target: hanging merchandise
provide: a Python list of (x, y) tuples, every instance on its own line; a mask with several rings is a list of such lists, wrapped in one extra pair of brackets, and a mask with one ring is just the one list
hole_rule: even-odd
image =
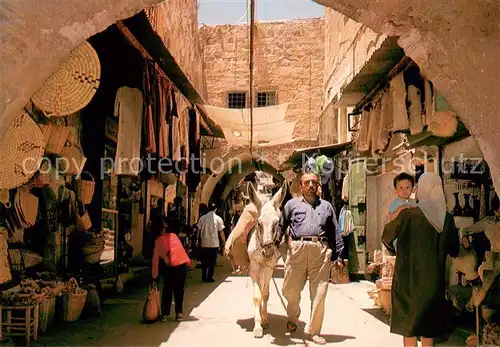
[(100, 82), (101, 69), (98, 55), (88, 42), (84, 43), (72, 51), (67, 61), (61, 64), (57, 72), (47, 79), (45, 83), (39, 91), (32, 96), (32, 102), (48, 116), (64, 116), (73, 113), (82, 109), (91, 101), (99, 86)]
[(81, 126), (78, 114), (75, 114), (64, 118), (67, 126), (69, 130), (69, 134), (66, 142), (61, 152), (60, 157), (66, 159), (61, 161), (60, 170), (61, 174), (72, 176), (73, 175), (80, 175), (87, 160), (82, 150), (80, 142), (80, 134)]
[(146, 152), (153, 154), (157, 153), (156, 138), (154, 124), (154, 114), (155, 102), (157, 98), (155, 91), (153, 82), (154, 80), (154, 62), (146, 61), (144, 70), (143, 79), (143, 87), (145, 103), (144, 116), (145, 121), (146, 147)]
[(90, 204), (94, 195), (95, 185), (95, 181), (93, 176), (89, 172), (85, 171), (82, 175), (88, 176), (89, 179), (84, 180), (82, 177), (79, 179), (75, 179), (75, 184), (74, 182), (76, 196), (78, 200), (82, 203), (86, 205)]
[(199, 135), (199, 122), (198, 115), (194, 108), (190, 108), (188, 112), (189, 120), (189, 128), (188, 132), (189, 140), (189, 146), (190, 160), (188, 161), (189, 165), (187, 174), (187, 178), (188, 191), (192, 193), (196, 192), (196, 190), (200, 182), (201, 162), (200, 154)]
[(29, 181), (39, 167), (44, 150), (44, 137), (42, 131), (34, 121), (27, 113), (23, 112), (13, 120), (6, 132), (4, 137), (0, 141), (0, 147), (2, 151), (0, 158), (0, 189), (11, 189), (19, 186)]
[(48, 124), (40, 126), (44, 135), (45, 151), (49, 153), (57, 154), (61, 154), (63, 148), (69, 135), (70, 129), (66, 126), (64, 118), (60, 117), (56, 117), (53, 123), (51, 120)]
[(388, 92), (384, 91), (381, 100), (381, 118), (378, 131), (377, 141), (374, 145), (375, 149), (375, 152), (381, 155), (387, 150), (390, 142), (392, 129), (394, 121), (393, 117), (392, 94)]
[(118, 139), (115, 162), (115, 173), (118, 175), (138, 175), (140, 168), (140, 157), (141, 131), (143, 108), (143, 99), (142, 92), (136, 88), (122, 87), (116, 93), (114, 113), (115, 117), (119, 117)]
[(354, 229), (354, 226), (352, 216), (352, 212), (346, 207), (348, 206), (343, 206), (339, 215), (339, 223), (338, 221), (339, 229), (340, 231), (342, 236), (345, 237), (352, 233)]
[(172, 134), (172, 148), (171, 146), (172, 154), (172, 160), (175, 162), (181, 160), (180, 144), (181, 146), (180, 139), (180, 121), (177, 106), (175, 95), (175, 93), (172, 89), (171, 93), (172, 111), (172, 118), (171, 116), (172, 124), (171, 128)]
[(420, 134), (423, 130), (424, 124), (422, 118), (422, 113), (421, 94), (420, 90), (414, 85), (408, 85), (408, 94), (407, 96), (410, 104), (408, 108), (408, 112), (410, 123), (410, 131), (412, 135)]
[(7, 243), (8, 235), (7, 230), (1, 227), (0, 228), (0, 284), (6, 283), (12, 279), (9, 262), (8, 255), (8, 241)]
[(404, 80), (403, 73), (401, 73), (396, 76), (390, 81), (390, 91), (392, 94), (393, 114), (394, 120), (393, 127), (393, 131), (404, 131), (409, 129), (409, 120), (407, 115), (405, 102), (406, 98), (406, 88)]

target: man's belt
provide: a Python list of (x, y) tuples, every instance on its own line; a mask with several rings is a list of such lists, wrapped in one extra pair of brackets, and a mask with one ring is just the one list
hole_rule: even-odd
[(327, 237), (317, 236), (307, 236), (305, 237), (292, 237), (292, 240), (295, 241), (310, 241), (314, 242), (323, 241), (327, 241), (328, 239)]

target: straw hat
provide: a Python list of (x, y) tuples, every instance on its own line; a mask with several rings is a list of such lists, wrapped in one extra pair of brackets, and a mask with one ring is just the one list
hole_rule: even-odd
[(59, 70), (46, 80), (42, 88), (32, 96), (32, 101), (37, 107), (45, 112), (47, 116), (64, 116), (73, 113), (82, 109), (91, 101), (99, 86), (101, 69), (99, 59), (97, 53), (88, 42), (84, 43), (72, 51), (68, 60), (59, 66)]
[(26, 183), (30, 178), (38, 169), (40, 162), (39, 158), (41, 158), (44, 152), (44, 137), (42, 131), (31, 117), (24, 112), (17, 116), (14, 120), (5, 134), (4, 138), (0, 139), (0, 150), (2, 154), (0, 157), (0, 189), (11, 189)]

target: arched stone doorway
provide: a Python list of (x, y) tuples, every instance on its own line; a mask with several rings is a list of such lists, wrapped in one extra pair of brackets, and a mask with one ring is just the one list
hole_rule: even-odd
[(225, 199), (231, 190), (233, 188), (245, 177), (256, 171), (262, 171), (271, 175), (280, 181), (284, 180), (277, 170), (277, 169), (264, 160), (256, 156), (253, 156), (248, 153), (241, 153), (227, 160), (206, 182), (203, 187), (201, 195), (201, 203), (208, 203), (213, 198), (221, 200)]
[[(500, 148), (500, 120), (498, 115), (500, 111), (500, 87), (496, 77), (500, 71), (497, 56), (500, 39), (500, 2), (478, 2), (435, 0), (423, 0), (416, 2), (401, 0), (387, 0), (380, 2), (365, 0), (314, 0), (319, 3), (332, 8), (380, 33), (400, 36), (399, 44), (433, 82), (439, 91), (450, 103), (477, 141), (490, 167), (496, 190), (500, 194), (500, 164), (495, 155)], [(70, 51), (92, 35), (103, 30), (118, 20), (129, 17), (142, 10), (162, 1), (158, 0), (115, 0), (112, 6), (105, 2), (96, 0), (61, 2), (43, 0), (29, 2), (9, 1), (0, 3), (0, 15), (4, 18), (2, 47), (0, 54), (3, 74), (0, 83), (0, 138), (7, 127), (33, 94), (41, 87), (45, 79), (55, 72), (60, 64), (69, 56)]]

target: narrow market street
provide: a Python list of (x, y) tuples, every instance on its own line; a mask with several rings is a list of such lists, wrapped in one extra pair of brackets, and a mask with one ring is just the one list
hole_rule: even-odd
[[(285, 335), (286, 312), (283, 305), (281, 294), (283, 271), (281, 266), (275, 273), (275, 280), (278, 290), (272, 282), (269, 301), (270, 327), (263, 339), (254, 339), (252, 334), (253, 320), (252, 289), (249, 277), (230, 276), (230, 268), (226, 261), (219, 258), (219, 263), (224, 265), (217, 267), (217, 282), (209, 284), (201, 283), (199, 271), (192, 270), (189, 275), (185, 307), (186, 317), (184, 322), (158, 322), (154, 324), (142, 324), (140, 320), (147, 287), (136, 285), (129, 287), (122, 296), (105, 300), (103, 307), (103, 318), (85, 320), (56, 327), (33, 343), (33, 346), (155, 346), (191, 347), (274, 346), (314, 346), (300, 331), (291, 336)], [(389, 333), (388, 318), (379, 308), (375, 307), (366, 292), (372, 287), (366, 281), (344, 285), (330, 285), (323, 331), (329, 346), (355, 346), (388, 347), (401, 345), (401, 337)], [(304, 290), (302, 303), (301, 328), (303, 328), (309, 314), (307, 289)], [(443, 346), (463, 346), (463, 338), (457, 335), (450, 338)]]

